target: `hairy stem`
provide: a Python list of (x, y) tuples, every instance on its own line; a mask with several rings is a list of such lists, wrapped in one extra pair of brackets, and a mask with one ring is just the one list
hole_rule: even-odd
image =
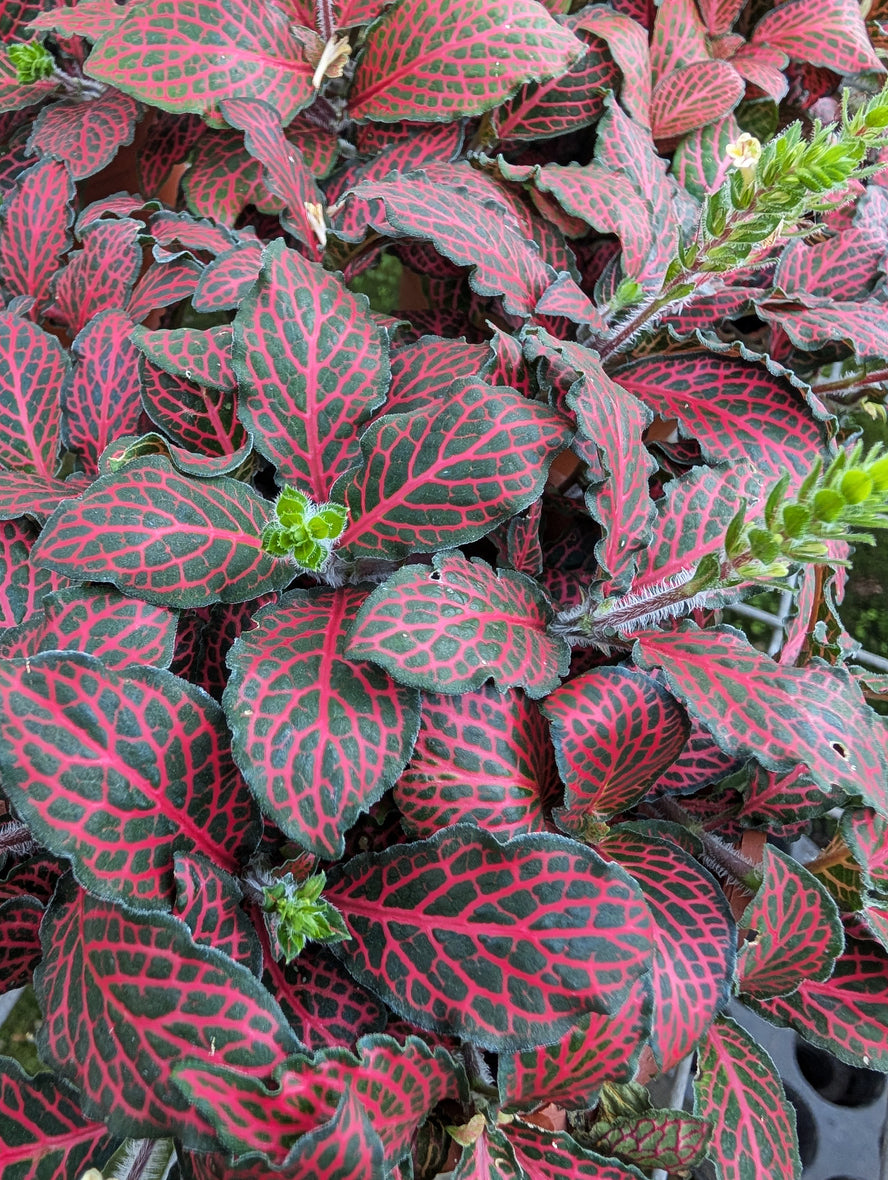
[(760, 869), (751, 861), (710, 833), (681, 807), (672, 797), (666, 796), (649, 802), (644, 807), (655, 817), (677, 823), (695, 835), (702, 843), (706, 857), (717, 867), (752, 893), (756, 892), (761, 884), (762, 878)]

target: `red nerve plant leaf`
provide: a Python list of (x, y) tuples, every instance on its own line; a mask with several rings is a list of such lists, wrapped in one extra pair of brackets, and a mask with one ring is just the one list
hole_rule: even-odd
[(536, 582), (512, 570), (495, 571), (480, 559), (466, 560), (459, 552), (434, 556), (433, 566), (405, 565), (369, 596), (357, 615), (346, 652), (349, 657), (371, 659), (401, 683), (444, 693), (465, 693), (491, 679), (500, 691), (520, 685), (532, 699), (547, 695), (567, 672), (571, 651), (563, 639), (546, 631), (553, 612)]
[(617, 1010), (633, 980), (650, 966), (652, 918), (633, 879), (613, 865), (606, 865), (586, 847), (557, 836), (533, 833), (501, 845), (492, 835), (468, 825), (456, 825), (428, 840), (358, 857), (331, 872), (326, 896), (343, 915), (352, 937), (331, 947), (357, 980), (381, 995), (397, 1013), (423, 1027), (459, 1035), (491, 1050), (522, 1050), (563, 1035), (583, 1012)]
[(384, 335), (371, 318), (365, 298), (352, 295), (336, 277), (275, 241), (265, 252), (260, 278), (240, 307), (234, 322), (233, 361), (240, 387), (238, 416), (253, 436), (256, 449), (277, 467), (280, 480), (299, 484), (315, 502), (326, 502), (335, 479), (360, 461), (359, 428), (382, 402), (390, 380)]
[(271, 507), (246, 484), (227, 478), (199, 481), (177, 474), (163, 457), (151, 456), (98, 479), (79, 500), (64, 502), (47, 523), (33, 553), (34, 562), (78, 580), (104, 581), (134, 592), (147, 601), (178, 608), (205, 606), (217, 601), (244, 602), (263, 592), (284, 589), (295, 571), (287, 563), (268, 556), (261, 548), (261, 534)]
[(9, 468), (51, 477), (55, 472), (59, 442), (61, 388), (69, 370), (67, 356), (58, 341), (33, 323), (8, 311), (0, 312), (0, 463)]
[(395, 786), (394, 796), (405, 829), (418, 838), (430, 836), (450, 824), (472, 821), (504, 838), (547, 828), (543, 805), (551, 791), (554, 763), (546, 726), (537, 706), (516, 688), (501, 692), (487, 683), (475, 691), (454, 695), (424, 693), (419, 733), (410, 762)]
[(701, 630), (688, 623), (672, 633), (647, 632), (637, 636), (635, 660), (644, 666), (662, 665), (669, 690), (706, 726), (727, 754), (754, 758), (769, 770), (786, 771), (798, 765), (806, 766), (812, 779), (825, 793), (837, 786), (864, 799), (883, 814), (888, 810), (884, 737), (878, 728), (880, 720), (868, 706), (853, 678), (844, 669), (816, 663), (803, 668), (781, 666), (751, 646), (739, 632), (723, 627)]
[[(256, 1078), (239, 1075), (213, 1063), (186, 1061), (175, 1070), (176, 1082), (185, 1094), (218, 1125), (220, 1137), (234, 1154), (260, 1149), (277, 1165), (286, 1164), (285, 1175), (318, 1176), (314, 1170), (296, 1170), (293, 1165), (303, 1159), (301, 1137), (334, 1115), (343, 1092), (354, 1093), (368, 1117), (369, 1123), (382, 1142), (390, 1166), (408, 1153), (416, 1130), (439, 1101), (464, 1097), (463, 1071), (443, 1048), (432, 1050), (420, 1038), (410, 1036), (402, 1046), (389, 1036), (369, 1035), (358, 1042), (356, 1055), (343, 1049), (322, 1050), (311, 1060), (295, 1056), (276, 1072), (278, 1087), (271, 1091)], [(339, 1173), (330, 1173), (331, 1180), (339, 1180)]]
[(4, 1177), (16, 1180), (67, 1180), (89, 1166), (100, 1167), (113, 1151), (114, 1144), (104, 1123), (85, 1118), (73, 1091), (45, 1071), (31, 1078), (14, 1058), (3, 1057), (0, 1078), (0, 1155)]
[(196, 848), (222, 867), (235, 871), (258, 842), (259, 830), (254, 804), (232, 761), (222, 709), (206, 694), (166, 671), (139, 666), (115, 673), (88, 654), (54, 651), (23, 659), (0, 661), (0, 758), (5, 790), (39, 842), (57, 854), (72, 859), (76, 878), (96, 896), (124, 901), (140, 909), (169, 909), (173, 890), (173, 853), (178, 848)]
[(801, 1172), (797, 1141), (794, 1110), (787, 1100), (778, 1074), (770, 1058), (745, 1030), (728, 1018), (722, 1016), (712, 1026), (698, 1053), (698, 1064), (694, 1087), (694, 1113), (715, 1124), (715, 1133), (709, 1149), (719, 1180), (745, 1180), (752, 1176), (768, 1176), (770, 1180), (797, 1180)]
[(655, 950), (651, 979), (654, 997), (652, 1048), (663, 1070), (671, 1068), (696, 1046), (717, 1012), (728, 1002), (735, 957), (736, 929), (724, 894), (712, 876), (691, 856), (672, 843), (643, 836), (625, 827), (614, 830), (599, 846), (602, 855), (612, 858), (625, 868), (642, 889), (655, 921)]
[(805, 980), (819, 981), (830, 978), (835, 960), (844, 947), (844, 937), (838, 908), (822, 883), (802, 866), (778, 849), (766, 844), (763, 850), (762, 885), (742, 917), (741, 926), (750, 930), (754, 936), (741, 944), (737, 965), (739, 992), (758, 997), (782, 995), (793, 991)]
[(369, 662), (348, 660), (344, 653), (348, 629), (366, 595), (361, 589), (316, 589), (296, 592), (256, 615), (254, 628), (237, 640), (227, 658), (232, 674), (222, 701), (234, 736), (234, 752), (264, 812), (286, 835), (319, 856), (333, 860), (343, 854), (343, 834), (394, 782), (408, 760), (419, 724), (419, 698), (416, 690), (394, 683), (384, 671)]
[(271, 3), (251, 4), (244, 0), (146, 0), (127, 9), (122, 19), (95, 44), (86, 64), (86, 73), (162, 110), (214, 115), (221, 99), (242, 96), (264, 100), (275, 108), (285, 124), (313, 99), (312, 68), (304, 58), (301, 45), (291, 31), (284, 11)]
[(40, 1057), (79, 1088), (85, 1116), (105, 1119), (111, 1132), (121, 1136), (158, 1137), (174, 1133), (189, 1146), (208, 1151), (219, 1146), (208, 1122), (174, 1087), (171, 1070), (183, 1057), (195, 1057), (264, 1076), (300, 1046), (276, 1002), (250, 971), (221, 952), (195, 944), (185, 924), (170, 915), (138, 913), (89, 896), (68, 880), (59, 886), (41, 928), (44, 957), (33, 984), (44, 1016), (38, 1036)]
[(541, 494), (550, 464), (571, 439), (569, 427), (554, 413), (505, 386), (492, 387), (479, 378), (454, 381), (446, 399), (421, 411), (387, 415), (371, 425), (360, 440), (365, 465), (344, 477), (333, 490), (332, 498), (348, 505), (350, 520), (339, 547), (346, 558), (403, 558), (412, 553), (433, 551), (470, 543), (535, 501)]
[(353, 119), (392, 122), (400, 120), (445, 122), (493, 108), (517, 91), (523, 83), (562, 75), (587, 47), (532, 0), (461, 0), (400, 0), (369, 33), (354, 79), (349, 111)]
[(566, 787), (565, 805), (568, 810), (593, 821), (603, 820), (630, 807), (644, 795), (652, 783), (678, 757), (689, 735), (690, 726), (683, 708), (651, 678), (623, 666), (595, 669), (556, 689), (544, 702), (541, 709), (550, 722), (559, 770)]

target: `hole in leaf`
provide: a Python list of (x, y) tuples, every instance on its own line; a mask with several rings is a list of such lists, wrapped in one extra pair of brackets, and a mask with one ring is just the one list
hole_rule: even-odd
[(880, 1073), (846, 1064), (826, 1053), (800, 1040), (796, 1046), (796, 1058), (801, 1073), (816, 1092), (824, 1099), (838, 1106), (857, 1107), (869, 1105), (881, 1096), (885, 1087), (885, 1077)]
[(819, 1146), (816, 1122), (809, 1107), (803, 1098), (787, 1084), (783, 1083), (787, 1099), (795, 1109), (796, 1114), (799, 1154), (804, 1169), (810, 1167), (816, 1159)]
[(830, 744), (839, 757), (847, 760), (848, 756), (846, 748), (840, 742), (834, 742)]

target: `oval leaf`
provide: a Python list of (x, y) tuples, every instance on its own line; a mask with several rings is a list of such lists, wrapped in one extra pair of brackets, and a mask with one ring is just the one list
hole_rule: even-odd
[(586, 51), (587, 47), (531, 0), (437, 0), (431, 5), (425, 0), (401, 0), (370, 30), (354, 79), (349, 110), (353, 119), (392, 122), (399, 120), (447, 121), (491, 109), (515, 92), (522, 83), (558, 76)]
[(73, 859), (75, 876), (95, 895), (146, 909), (171, 908), (174, 849), (195, 847), (221, 866), (235, 871), (257, 844), (259, 829), (253, 803), (231, 760), (227, 731), (220, 707), (205, 694), (166, 671), (137, 667), (114, 673), (93, 656), (72, 652), (48, 652), (21, 660), (0, 660), (0, 759), (5, 789), (37, 839), (55, 853)]
[(719, 1180), (747, 1180), (751, 1176), (768, 1176), (770, 1180), (799, 1180), (801, 1169), (797, 1141), (795, 1112), (786, 1097), (776, 1068), (768, 1055), (745, 1030), (728, 1018), (722, 1017), (712, 1025), (698, 1053), (697, 1072), (694, 1083), (694, 1113), (708, 1120), (716, 1127), (709, 1151)]
[(347, 589), (298, 591), (256, 615), (254, 628), (236, 641), (227, 658), (232, 673), (223, 700), (233, 735), (233, 750), (263, 811), (285, 834), (319, 856), (332, 860), (342, 855), (344, 832), (394, 783), (409, 757), (419, 724), (419, 693), (393, 682), (384, 671), (365, 662), (348, 660), (344, 655), (347, 633), (366, 595), (362, 590)]
[(358, 857), (332, 872), (325, 895), (341, 913), (353, 937), (331, 948), (358, 980), (381, 995), (397, 1013), (423, 1027), (460, 1035), (488, 1049), (521, 1050), (563, 1035), (584, 1011), (612, 1012), (619, 1008), (632, 981), (649, 967), (652, 929), (649, 913), (630, 877), (583, 846), (556, 836), (534, 834), (501, 845), (493, 836), (466, 825), (448, 828), (433, 839)]
[(78, 580), (110, 582), (120, 588), (133, 590), (147, 601), (179, 608), (205, 606), (217, 601), (244, 602), (260, 593), (285, 588), (295, 572), (289, 564), (266, 555), (261, 546), (261, 533), (272, 507), (245, 484), (226, 477), (198, 482), (176, 473), (164, 458), (154, 455), (98, 479), (79, 500), (63, 503), (48, 521), (33, 553), (34, 562)]
[(357, 616), (346, 651), (348, 657), (369, 659), (383, 667), (401, 683), (443, 693), (461, 693), (476, 688), (491, 678), (500, 691), (520, 685), (532, 699), (548, 694), (567, 672), (571, 650), (563, 639), (546, 631), (553, 613), (541, 590), (531, 579), (508, 569), (497, 573), (479, 559), (468, 561), (460, 554), (435, 555), (432, 567), (418, 565), (404, 566), (369, 596)]
[(183, 921), (168, 915), (133, 912), (89, 896), (68, 880), (60, 885), (40, 930), (45, 957), (35, 977), (35, 991), (44, 1017), (38, 1035), (40, 1057), (78, 1087), (85, 1116), (104, 1119), (114, 1135), (158, 1138), (174, 1134), (188, 1146), (203, 1150), (217, 1149), (219, 1144), (206, 1118), (175, 1089), (172, 1069), (183, 1057), (196, 1057), (262, 1076), (300, 1047), (276, 1002), (251, 972), (219, 951), (196, 945)]

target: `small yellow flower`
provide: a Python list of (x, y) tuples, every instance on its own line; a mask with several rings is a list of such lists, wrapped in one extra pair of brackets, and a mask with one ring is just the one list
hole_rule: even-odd
[(754, 171), (762, 152), (762, 145), (756, 137), (744, 131), (734, 142), (727, 144), (726, 155), (730, 165), (746, 173)]

